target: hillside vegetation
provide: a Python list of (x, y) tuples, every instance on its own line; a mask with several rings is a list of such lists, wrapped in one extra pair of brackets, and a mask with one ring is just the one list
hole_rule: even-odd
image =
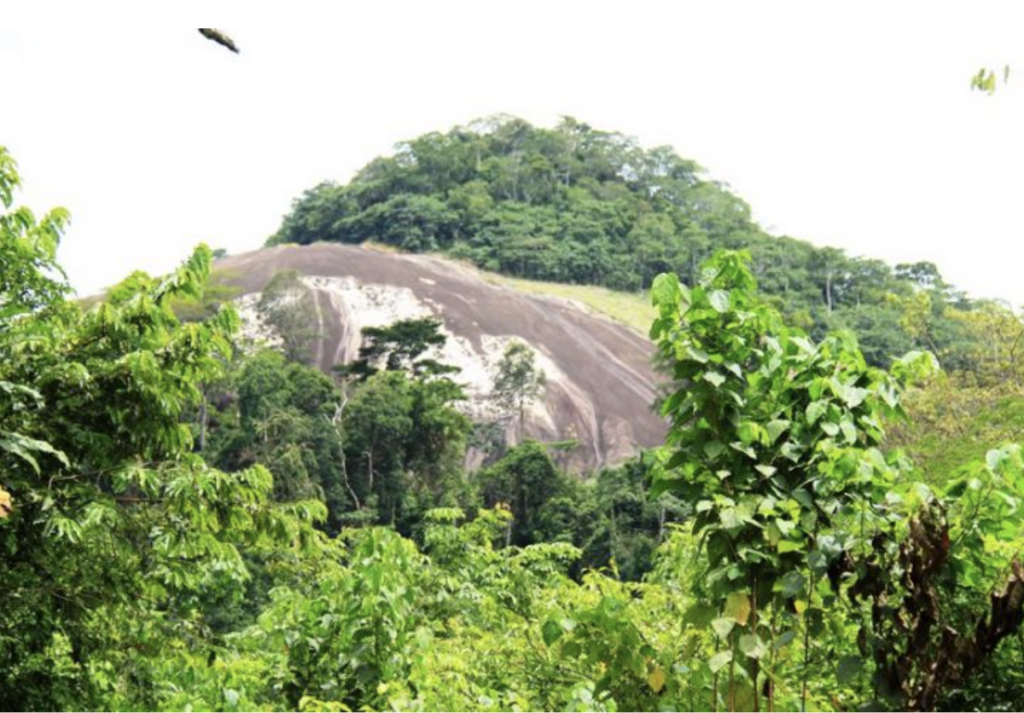
[[(934, 350), (945, 365), (963, 366), (964, 335), (953, 315), (972, 308), (972, 302), (944, 282), (938, 270), (930, 262), (890, 266), (879, 260), (847, 256), (843, 251), (765, 232), (752, 219), (748, 205), (723, 185), (708, 178), (697, 162), (680, 157), (670, 147), (642, 148), (634, 139), (566, 117), (555, 129), (539, 128), (513, 117), (495, 117), (442, 133), (430, 133), (397, 145), (395, 154), (370, 161), (348, 184), (322, 183), (300, 197), (268, 243), (331, 241), (358, 243), (373, 240), (409, 251), (443, 251), (489, 270), (520, 278), (570, 284), (597, 285), (631, 293), (647, 289), (656, 275), (670, 270), (691, 286), (699, 277), (701, 263), (718, 249), (746, 249), (751, 255), (751, 269), (766, 297), (790, 319), (820, 339), (829, 329), (853, 328), (869, 361), (880, 365), (914, 347)], [(907, 302), (922, 292), (928, 296), (933, 322), (930, 334), (920, 335), (906, 322)]]

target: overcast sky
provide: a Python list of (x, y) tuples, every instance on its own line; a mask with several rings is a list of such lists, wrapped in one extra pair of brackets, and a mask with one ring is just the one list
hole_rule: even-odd
[[(949, 280), (972, 293), (1024, 304), (1022, 209), (1024, 200), (1024, 4), (1016, 3), (919, 3), (753, 3), (435, 2), (277, 3), (275, 12), (253, 3), (175, 3), (175, 16), (142, 16), (139, 3), (123, 4), (116, 23), (103, 16), (104, 3), (25, 3), (20, 13), (7, 5), (4, 21), (42, 28), (0, 30), (0, 140), (18, 160), (25, 186), (21, 199), (36, 211), (63, 204), (74, 216), (60, 254), (74, 286), (85, 295), (113, 283), (133, 269), (168, 271), (200, 240), (236, 253), (258, 247), (275, 230), (294, 197), (325, 178), (341, 181), (396, 142), (496, 113), (511, 113), (550, 127), (562, 114), (635, 136), (646, 146), (670, 144), (748, 201), (758, 222), (771, 231), (891, 261), (934, 260)], [(969, 90), (969, 79), (979, 67), (1008, 64), (1020, 70), (993, 98)], [(242, 48), (238, 57), (204, 39), (184, 21), (221, 26)]]

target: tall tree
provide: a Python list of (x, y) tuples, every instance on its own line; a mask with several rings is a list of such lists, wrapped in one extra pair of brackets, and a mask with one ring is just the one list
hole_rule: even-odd
[(282, 342), (286, 356), (291, 360), (307, 364), (311, 363), (314, 357), (312, 345), (320, 335), (321, 327), (317, 318), (316, 295), (303, 283), (299, 274), (293, 270), (279, 272), (274, 275), (261, 294), (258, 306), (267, 323), (271, 325)]
[(357, 375), (360, 379), (365, 379), (380, 370), (393, 371), (405, 370), (417, 376), (433, 376), (456, 373), (459, 369), (430, 358), (420, 358), (431, 349), (443, 347), (448, 338), (441, 332), (442, 323), (438, 320), (430, 318), (400, 320), (383, 327), (367, 327), (362, 330), (364, 342), (359, 351), (359, 359), (337, 369), (340, 373)]
[(541, 396), (544, 390), (546, 379), (544, 372), (536, 366), (535, 352), (524, 343), (516, 341), (508, 345), (497, 368), (494, 385), (494, 394), (500, 406), (518, 417), (518, 433), (521, 441), (525, 431), (525, 415), (527, 406)]

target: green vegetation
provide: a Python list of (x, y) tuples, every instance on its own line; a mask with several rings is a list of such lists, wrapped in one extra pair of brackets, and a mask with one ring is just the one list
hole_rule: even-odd
[[(566, 117), (555, 129), (538, 128), (514, 117), (497, 117), (399, 144), (393, 156), (375, 159), (345, 185), (324, 182), (298, 199), (269, 244), (333, 241), (351, 243), (374, 241), (409, 251), (439, 251), (511, 277), (566, 285), (562, 287), (516, 282), (517, 287), (569, 296), (643, 330), (654, 315), (635, 296), (649, 287), (657, 273), (675, 272), (687, 286), (699, 280), (701, 263), (718, 249), (745, 249), (752, 255), (751, 268), (765, 297), (790, 320), (820, 340), (829, 330), (854, 329), (869, 363), (883, 366), (910, 349), (940, 349), (959, 366), (964, 343), (955, 314), (973, 307), (966, 297), (946, 284), (930, 262), (891, 266), (791, 238), (769, 235), (751, 220), (749, 207), (723, 185), (707, 179), (699, 165), (666, 147), (644, 149), (634, 140)], [(902, 302), (927, 292), (936, 322), (933, 345), (904, 325)], [(628, 294), (580, 289), (583, 285), (607, 287)]]
[(641, 332), (646, 333), (656, 314), (645, 294), (619, 291), (599, 286), (548, 282), (488, 274), (484, 278), (495, 283), (507, 286), (519, 291), (567, 299), (579, 303), (596, 312)]
[(283, 351), (290, 360), (308, 363), (312, 361), (313, 355), (311, 349), (318, 332), (317, 327), (316, 308), (313, 295), (302, 284), (299, 274), (293, 270), (276, 273), (261, 294), (259, 308), (266, 317), (268, 323), (281, 335)]
[[(921, 388), (912, 391), (906, 401), (910, 419), (893, 430), (891, 444), (904, 448), (931, 478), (943, 481), (953, 476), (957, 469), (983, 456), (988, 444), (1020, 440), (1024, 435), (1024, 365), (1020, 348), (1024, 340), (1024, 327), (1019, 316), (1005, 306), (992, 303), (979, 303), (974, 310), (955, 315), (968, 345), (963, 351), (965, 357), (960, 368), (938, 375)], [(922, 310), (914, 320), (914, 330), (926, 333), (934, 329), (931, 311)]]
[(440, 332), (441, 321), (427, 318), (400, 320), (386, 327), (368, 327), (363, 330), (364, 343), (359, 352), (359, 360), (337, 367), (338, 373), (355, 375), (362, 379), (367, 378), (383, 368), (388, 371), (410, 370), (416, 376), (449, 374), (457, 372), (458, 368), (444, 365), (422, 355), (431, 348), (442, 346), (447, 338)]
[(545, 373), (536, 366), (534, 352), (526, 345), (520, 342), (513, 342), (505, 350), (499, 363), (494, 385), (494, 391), (498, 404), (517, 419), (519, 433), (524, 434), (525, 414), (527, 406), (538, 399), (542, 395), (546, 380)]
[[(652, 277), (653, 337), (670, 383), (662, 408), (671, 425), (667, 443), (618, 467), (575, 478), (558, 467), (558, 445), (479, 438), (479, 428), (456, 408), (464, 396), (449, 367), (424, 357), (444, 339), (435, 321), (410, 320), (366, 331), (361, 360), (329, 376), (310, 368), (309, 305), (294, 274), (277, 278), (263, 305), (287, 336), (281, 349), (243, 353), (233, 339), (239, 323), (223, 289), (209, 282), (211, 251), (201, 246), (177, 271), (162, 279), (135, 272), (95, 305), (72, 302), (54, 255), (67, 216), (57, 209), (39, 220), (12, 201), (19, 179), (11, 158), (0, 149), (0, 597), (0, 708), (7, 710), (702, 710), (1013, 709), (1024, 697), (1024, 453), (1001, 440), (1017, 434), (1024, 377), (1017, 354), (1024, 330), (1017, 315), (996, 305), (962, 301), (925, 265), (888, 273), (871, 300), (851, 307), (838, 266), (869, 265), (794, 242), (776, 243), (823, 259), (825, 306), (836, 322), (817, 322), (821, 304), (777, 310), (777, 289), (762, 297), (755, 279), (757, 256), (720, 250), (701, 266)], [(545, 201), (583, 185), (603, 211), (635, 198), (618, 162), (599, 168), (613, 146), (629, 154), (630, 144), (571, 123), (547, 134), (506, 122), (476, 136), (485, 143), (519, 126), (518, 141), (574, 136), (587, 161), (556, 164), (546, 199), (540, 161), (514, 165), (469, 152), (507, 202)], [(429, 248), (436, 231), (459, 225), (456, 208), (431, 193), (411, 193), (354, 220)], [(510, 419), (518, 418), (543, 383), (530, 352), (512, 345), (498, 376)], [(696, 169), (663, 153), (639, 153), (671, 164), (682, 188), (728, 202), (722, 188), (679, 177)], [(851, 332), (816, 333), (857, 313), (859, 331), (878, 351), (866, 355)], [(395, 163), (411, 191), (430, 184), (391, 158), (374, 169), (382, 182)], [(448, 186), (466, 206), (489, 204), (452, 175)], [(365, 177), (335, 192), (347, 200), (378, 190)], [(469, 444), (485, 449), (485, 468), (465, 470)], [(927, 347), (899, 358), (881, 358), (898, 345)], [(449, 172), (441, 151), (431, 175)]]
[[(917, 352), (895, 362), (890, 373), (868, 366), (850, 334), (831, 337), (816, 344), (782, 322), (778, 313), (755, 298), (753, 280), (741, 254), (725, 253), (712, 260), (698, 285), (687, 291), (672, 274), (659, 277), (651, 291), (661, 314), (651, 330), (681, 387), (665, 401), (663, 411), (674, 420), (669, 442), (674, 454), (656, 480), (656, 490), (670, 490), (696, 505), (692, 531), (703, 538), (705, 576), (697, 590), (708, 604), (719, 651), (710, 663), (721, 676), (728, 708), (759, 708), (759, 694), (773, 707), (778, 669), (790, 647), (800, 647), (800, 708), (806, 708), (815, 660), (825, 663), (839, 693), (845, 689), (870, 706), (930, 711), (964, 689), (1006, 641), (1019, 661), (1015, 638), (1024, 619), (1023, 511), (1024, 465), (1018, 445), (990, 451), (982, 462), (969, 464), (937, 487), (929, 487), (901, 452), (882, 453), (885, 422), (904, 415), (899, 396), (901, 383), (926, 377), (933, 369), (934, 356)], [(830, 635), (818, 641), (813, 627)]]
[(174, 299), (196, 295), (207, 274), (211, 253), (203, 246), (174, 274), (158, 280), (136, 272), (87, 313), (68, 299), (54, 256), (66, 215), (56, 210), (37, 222), (28, 209), (11, 207), (18, 179), (12, 159), (0, 150), (0, 252), (3, 262), (0, 302), (0, 470), (6, 506), (0, 529), (2, 620), (0, 626), (0, 701), (5, 709), (54, 709), (137, 706), (165, 682), (160, 671), (171, 651), (186, 655), (193, 643), (209, 636), (204, 620), (209, 602), (228, 604), (251, 576), (244, 557), (267, 555), (267, 561), (294, 558), (318, 538), (311, 524), (324, 517), (324, 505), (313, 501), (281, 505), (270, 500), (271, 473), (259, 465), (230, 474), (212, 468), (191, 452), (194, 438), (182, 415), (200, 402), (203, 383), (215, 379), (231, 350), (230, 337), (238, 320), (228, 307), (202, 323), (180, 324), (169, 307)]

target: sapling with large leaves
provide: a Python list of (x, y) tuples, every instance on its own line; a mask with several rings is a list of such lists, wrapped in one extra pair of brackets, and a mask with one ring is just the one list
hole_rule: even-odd
[[(931, 355), (914, 353), (894, 363), (891, 373), (868, 366), (851, 334), (836, 334), (814, 344), (802, 331), (785, 326), (778, 312), (759, 299), (745, 252), (722, 252), (706, 264), (696, 285), (687, 289), (674, 274), (663, 274), (654, 281), (651, 294), (659, 313), (650, 331), (677, 387), (663, 402), (662, 413), (672, 421), (667, 444), (675, 453), (654, 484), (654, 493), (670, 491), (695, 504), (694, 532), (699, 535), (706, 560), (702, 594), (717, 612), (711, 624), (723, 646), (708, 662), (712, 671), (727, 678), (723, 696), (730, 709), (761, 706), (762, 696), (772, 708), (777, 689), (774, 671), (779, 652), (802, 634), (807, 651), (808, 609), (822, 597), (815, 595), (816, 582), (831, 573), (834, 580), (869, 529), (865, 520), (885, 512), (868, 506), (885, 494), (903, 464), (880, 451), (885, 420), (901, 414), (898, 396), (901, 379), (932, 368)], [(799, 698), (806, 704), (806, 683)]]

